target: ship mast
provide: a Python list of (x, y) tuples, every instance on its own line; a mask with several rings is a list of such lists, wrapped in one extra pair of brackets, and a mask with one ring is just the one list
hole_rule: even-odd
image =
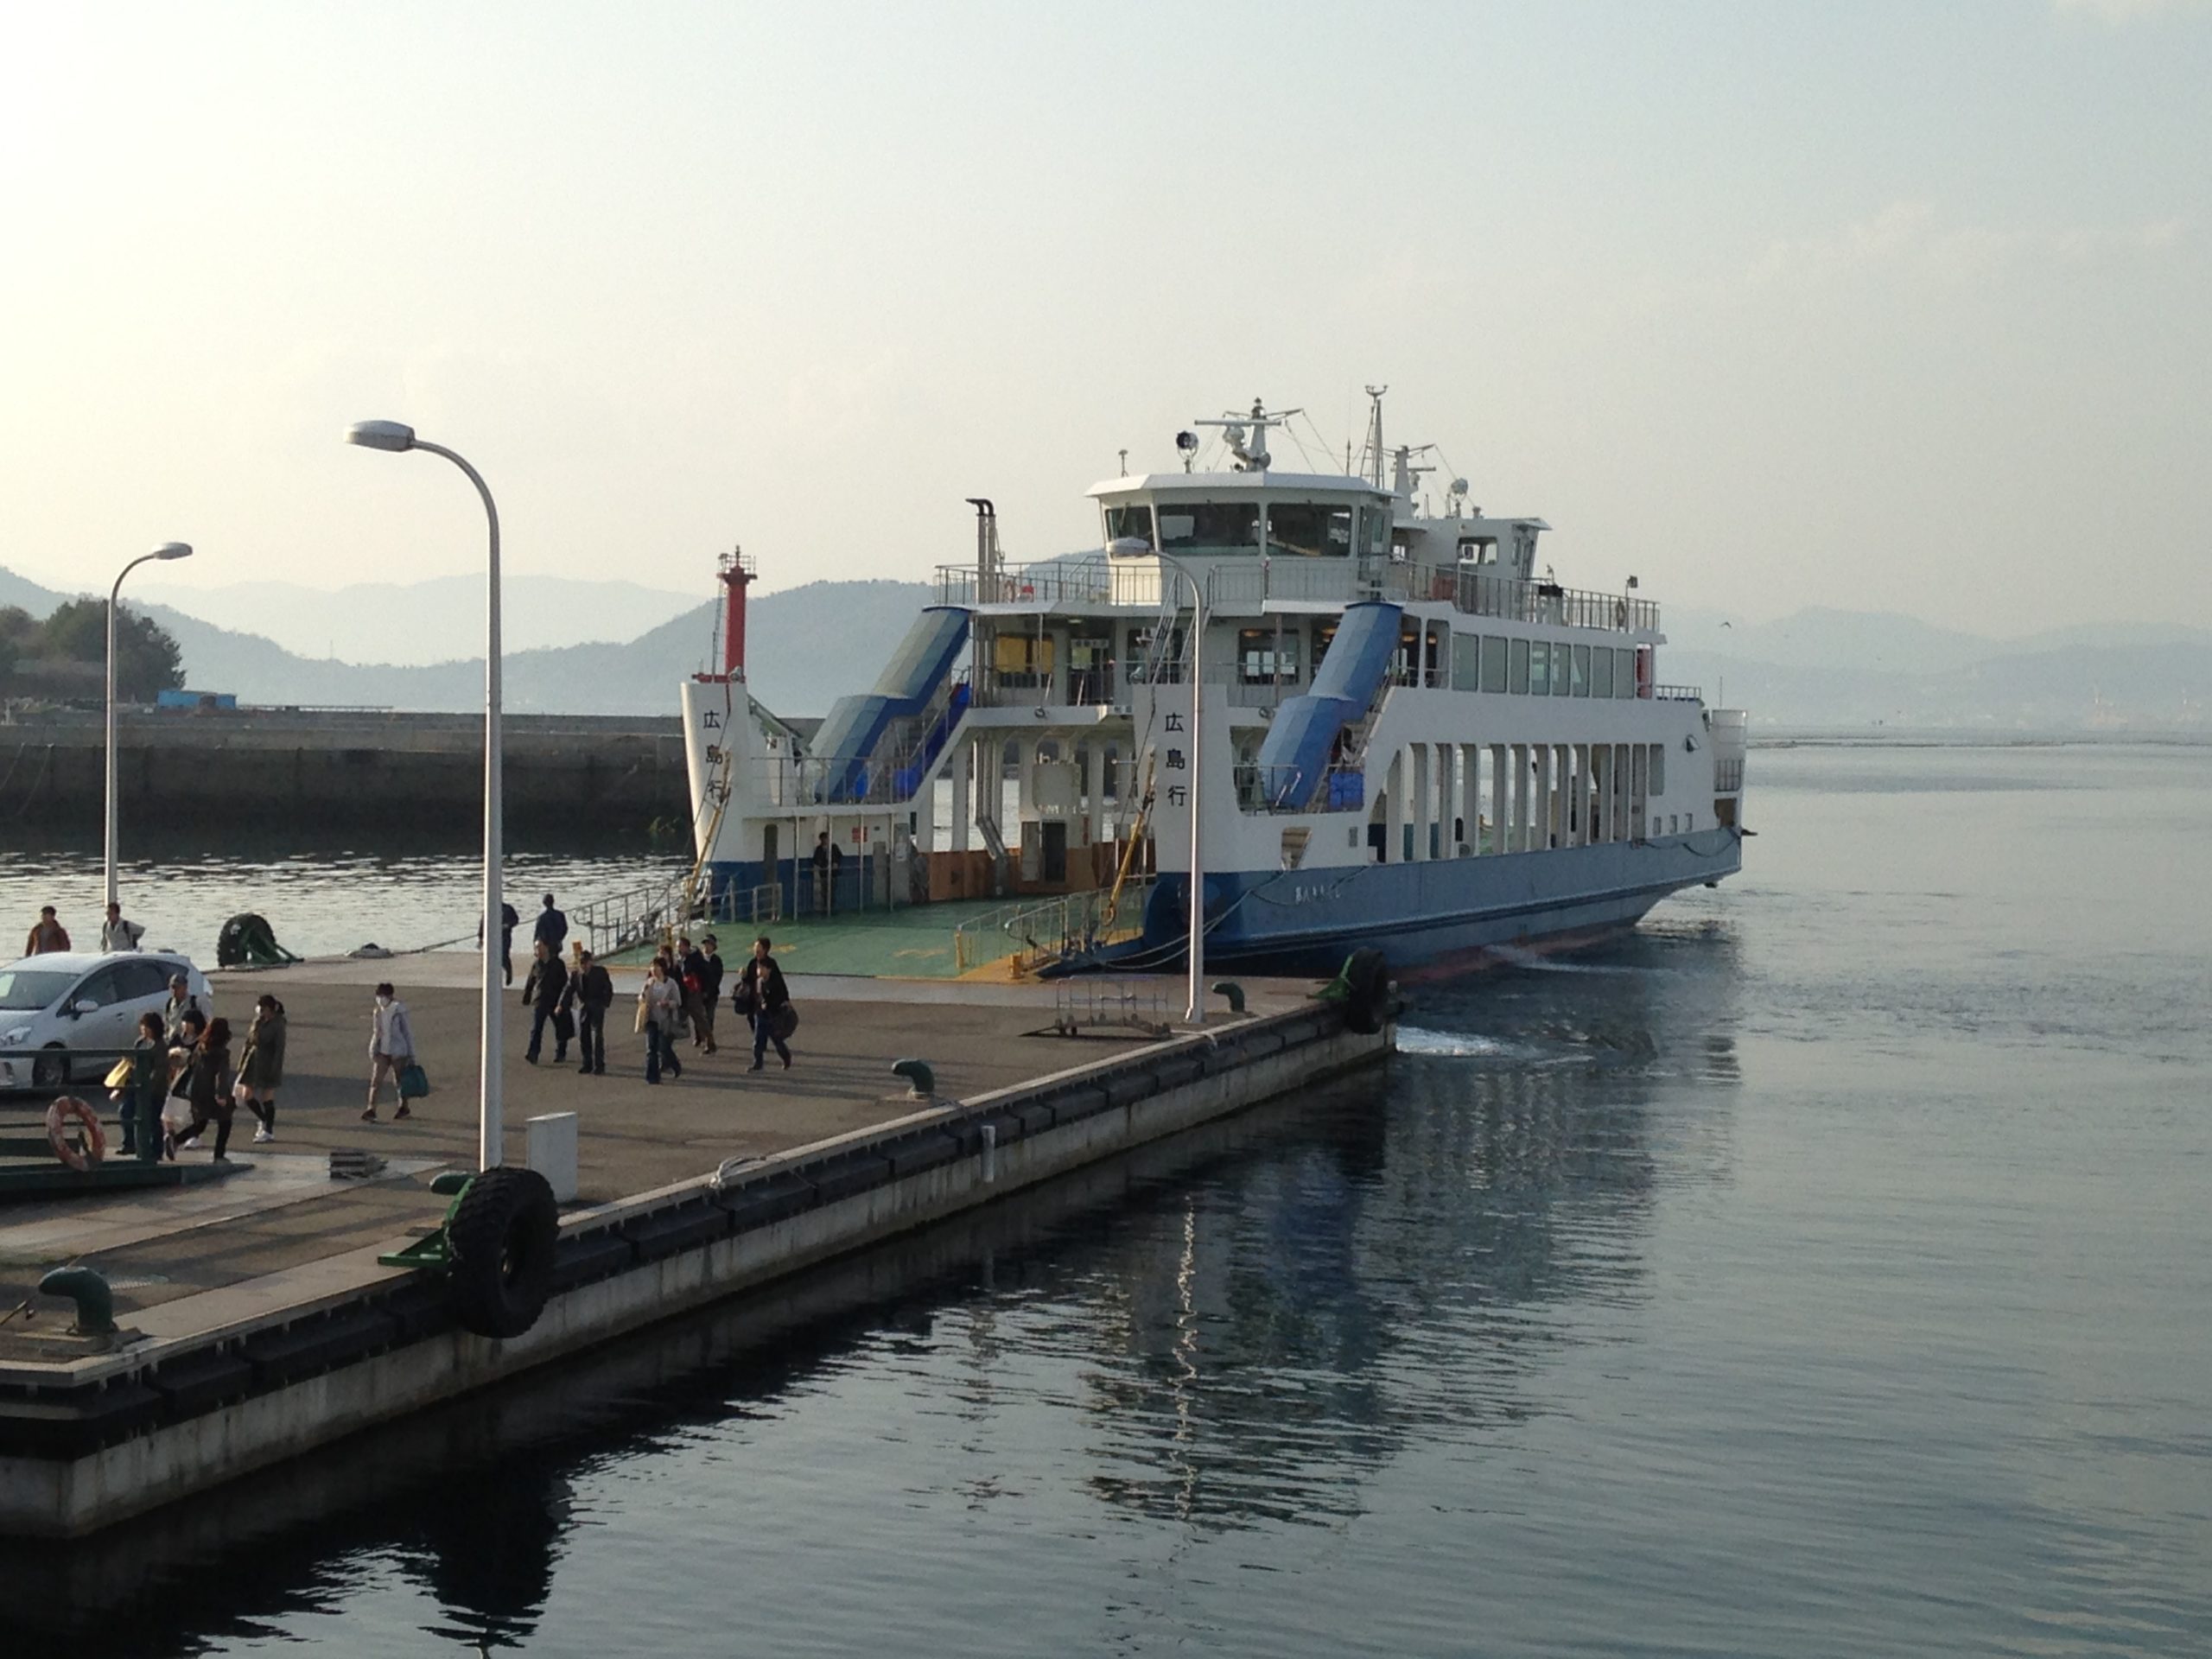
[(1363, 475), (1378, 489), (1382, 486), (1384, 458), (1382, 431), (1382, 400), (1389, 389), (1387, 385), (1368, 385), (1364, 389), (1371, 402), (1370, 417), (1366, 442), (1363, 453)]

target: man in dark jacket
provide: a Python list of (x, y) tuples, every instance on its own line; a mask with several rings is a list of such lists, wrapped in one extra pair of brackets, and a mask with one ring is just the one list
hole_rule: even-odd
[(715, 1052), (712, 1027), (710, 972), (704, 952), (687, 939), (680, 940), (679, 982), (682, 988), (683, 1011), (691, 1027), (693, 1047), (709, 1052)]
[(603, 1075), (606, 1070), (604, 1022), (614, 995), (610, 974), (597, 963), (591, 951), (578, 950), (575, 969), (569, 974), (563, 1001), (563, 1012), (573, 1012), (581, 1053), (580, 1074)]
[(569, 975), (558, 955), (541, 940), (535, 945), (533, 964), (524, 990), (524, 999), (533, 1009), (531, 1034), (524, 1058), (532, 1065), (538, 1062), (544, 1029), (549, 1021), (555, 1022), (556, 1064), (565, 1060), (567, 1043), (556, 1017)]
[(565, 942), (569, 924), (564, 913), (556, 906), (554, 895), (549, 892), (543, 896), (543, 906), (534, 926), (534, 942), (544, 944), (557, 955)]
[(792, 1063), (785, 1033), (791, 998), (781, 969), (771, 954), (771, 940), (766, 935), (755, 940), (753, 955), (741, 971), (733, 1003), (750, 1019), (753, 1033), (753, 1058), (749, 1071), (763, 1070), (766, 1047), (772, 1042), (786, 1070)]
[[(512, 905), (502, 902), (500, 941), (503, 983), (512, 985), (512, 944), (513, 932), (520, 919)], [(480, 918), (476, 941), (480, 949), (483, 945), (484, 931), (483, 923)]]

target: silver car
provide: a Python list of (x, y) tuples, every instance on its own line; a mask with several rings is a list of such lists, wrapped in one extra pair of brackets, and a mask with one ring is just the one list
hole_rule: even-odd
[(54, 1088), (103, 1077), (114, 1063), (109, 1056), (73, 1060), (70, 1050), (124, 1051), (134, 1044), (139, 1015), (165, 1008), (171, 976), (182, 972), (200, 1008), (213, 1017), (213, 990), (205, 975), (183, 956), (156, 952), (100, 954), (58, 952), (29, 957), (0, 969), (0, 1088)]

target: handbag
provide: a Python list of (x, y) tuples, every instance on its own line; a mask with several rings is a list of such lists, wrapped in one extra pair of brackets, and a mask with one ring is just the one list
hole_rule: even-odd
[(397, 1081), (400, 1096), (403, 1101), (425, 1097), (431, 1092), (426, 1073), (419, 1065), (411, 1061), (399, 1071)]
[(787, 1041), (798, 1027), (798, 1017), (795, 1006), (787, 1001), (769, 1014), (772, 1035), (779, 1041)]
[(557, 1042), (565, 1044), (575, 1037), (576, 1023), (572, 1013), (565, 1009), (556, 1011), (553, 1021), (555, 1033)]
[(135, 1064), (133, 1058), (125, 1057), (118, 1060), (105, 1077), (104, 1086), (112, 1090), (128, 1089), (135, 1077)]

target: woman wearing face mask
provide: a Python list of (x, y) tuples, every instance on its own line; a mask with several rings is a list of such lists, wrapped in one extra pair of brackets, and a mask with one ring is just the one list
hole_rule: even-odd
[(404, 1096), (399, 1094), (399, 1073), (413, 1063), (415, 1050), (406, 1006), (397, 999), (392, 983), (384, 982), (376, 988), (370, 1047), (372, 1071), (366, 1107), (360, 1116), (364, 1122), (377, 1122), (378, 1091), (384, 1077), (390, 1074), (398, 1102), (395, 1122), (411, 1116)]

